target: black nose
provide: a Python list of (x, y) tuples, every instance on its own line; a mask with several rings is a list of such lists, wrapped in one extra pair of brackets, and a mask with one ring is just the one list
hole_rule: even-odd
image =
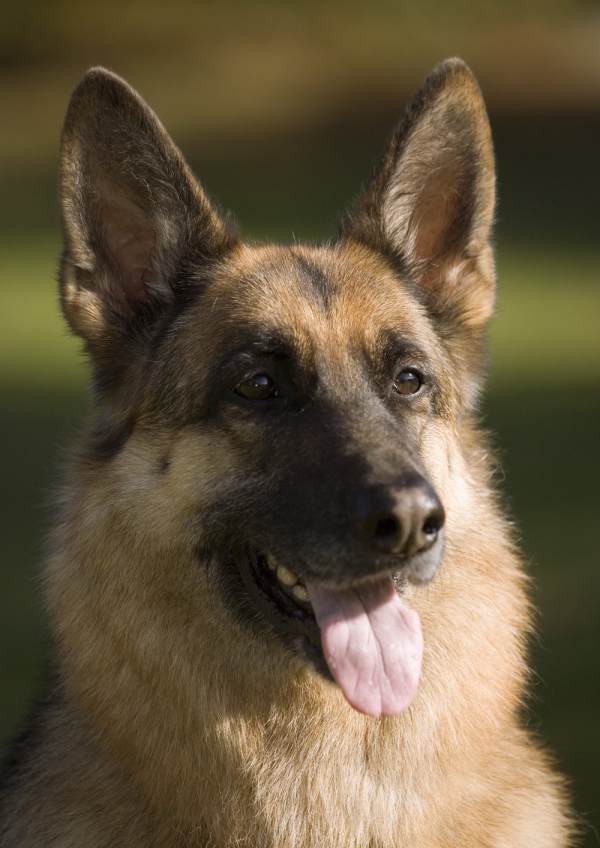
[(374, 487), (361, 491), (358, 500), (358, 529), (363, 539), (369, 546), (382, 552), (409, 556), (426, 550), (432, 546), (436, 540), (445, 520), (444, 510), (438, 496), (429, 484), (417, 474), (410, 474), (398, 479), (387, 485)]

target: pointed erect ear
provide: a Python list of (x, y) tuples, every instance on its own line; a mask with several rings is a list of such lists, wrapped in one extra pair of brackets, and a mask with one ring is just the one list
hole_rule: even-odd
[(157, 321), (172, 302), (192, 284), (185, 271), (200, 262), (213, 260), (232, 247), (235, 239), (212, 207), (162, 125), (136, 92), (117, 76), (99, 67), (88, 72), (74, 91), (68, 109), (62, 136), (60, 186), (65, 247), (60, 274), (62, 307), (72, 328), (86, 340), (92, 353), (102, 358), (108, 338), (115, 354), (122, 343), (130, 343), (149, 336)]
[(474, 329), (483, 325), (492, 314), (494, 301), (494, 273), (489, 238), (494, 205), (494, 165), (490, 129), (481, 93), (472, 73), (460, 59), (450, 59), (438, 66), (409, 103), (384, 155), (363, 195), (342, 223), (341, 236), (368, 244), (391, 257), (415, 282), (418, 294), (436, 317), (456, 319)]

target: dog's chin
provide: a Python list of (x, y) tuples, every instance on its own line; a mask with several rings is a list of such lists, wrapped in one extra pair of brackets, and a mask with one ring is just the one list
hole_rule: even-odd
[[(291, 652), (324, 678), (333, 681), (322, 650), (321, 634), (303, 579), (271, 556), (248, 547), (235, 560), (250, 604), (263, 618)], [(401, 596), (408, 581), (417, 585), (428, 584), (437, 572), (443, 553), (443, 541), (441, 537), (432, 548), (424, 552), (396, 562), (389, 572), (393, 574), (396, 589)], [(365, 581), (352, 581), (357, 584)]]

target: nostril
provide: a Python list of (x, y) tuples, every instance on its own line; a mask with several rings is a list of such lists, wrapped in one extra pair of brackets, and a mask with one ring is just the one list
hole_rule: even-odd
[(445, 522), (445, 514), (443, 508), (436, 497), (437, 503), (430, 503), (426, 505), (424, 500), (423, 505), (425, 508), (422, 517), (419, 530), (419, 522), (415, 528), (415, 533), (414, 542), (417, 548), (421, 550), (426, 550), (434, 544)]
[(424, 523), (422, 527), (422, 531), (424, 535), (430, 539), (436, 536), (440, 529), (443, 523), (438, 516), (430, 516)]
[(395, 551), (401, 543), (402, 531), (402, 525), (400, 519), (392, 513), (384, 512), (386, 513), (379, 512), (362, 519), (359, 523), (360, 530), (364, 539), (370, 546), (374, 546), (378, 551), (391, 553)]
[(400, 531), (400, 524), (398, 519), (393, 516), (389, 516), (378, 519), (375, 524), (373, 535), (376, 539), (385, 540), (397, 537)]

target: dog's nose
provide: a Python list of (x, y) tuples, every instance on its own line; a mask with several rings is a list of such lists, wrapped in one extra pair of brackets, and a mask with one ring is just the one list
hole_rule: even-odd
[(426, 550), (434, 544), (444, 523), (445, 517), (443, 506), (434, 490), (423, 478), (416, 474), (409, 474), (388, 485), (369, 488), (361, 492), (358, 498), (358, 529), (363, 539), (369, 546), (382, 552), (409, 556)]

